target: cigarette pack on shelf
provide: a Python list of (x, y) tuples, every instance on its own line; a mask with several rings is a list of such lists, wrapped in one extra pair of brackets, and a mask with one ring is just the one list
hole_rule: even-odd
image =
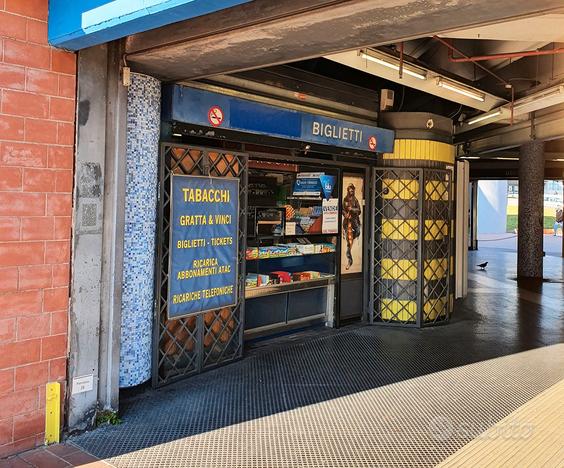
[(280, 283), (290, 283), (292, 280), (291, 274), (289, 272), (283, 271), (274, 271), (269, 274), (271, 281), (277, 284)]

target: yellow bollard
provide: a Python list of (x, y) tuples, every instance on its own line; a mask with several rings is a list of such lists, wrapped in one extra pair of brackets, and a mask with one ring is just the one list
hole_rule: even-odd
[(45, 417), (45, 443), (46, 445), (60, 442), (60, 382), (51, 382), (46, 384), (46, 394)]

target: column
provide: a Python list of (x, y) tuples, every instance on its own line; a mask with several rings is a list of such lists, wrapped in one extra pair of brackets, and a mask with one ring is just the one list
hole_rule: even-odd
[(127, 109), (125, 219), (121, 329), (119, 388), (135, 386), (149, 379), (151, 375), (151, 368), (154, 280), (154, 266), (156, 223), (158, 168), (160, 125), (160, 107), (161, 89), (160, 82), (152, 77), (134, 73), (128, 91)]
[(519, 194), (518, 235), (518, 256), (517, 269), (519, 278), (532, 278), (541, 279), (543, 275), (543, 217), (544, 183), (544, 141), (533, 140), (524, 144), (520, 147), (519, 168)]

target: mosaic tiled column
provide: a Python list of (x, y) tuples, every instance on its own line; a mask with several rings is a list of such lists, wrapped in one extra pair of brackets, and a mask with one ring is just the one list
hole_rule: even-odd
[(543, 206), (544, 184), (544, 141), (532, 140), (522, 145), (520, 149), (519, 165), (518, 232), (518, 245), (517, 268), (519, 278), (534, 278), (539, 279), (543, 277)]
[(160, 125), (161, 83), (154, 78), (139, 74), (132, 74), (132, 80), (128, 92), (126, 170), (124, 258), (121, 323), (120, 373), (119, 380), (120, 388), (135, 386), (148, 380), (151, 375), (152, 322), (153, 310), (153, 292), (158, 166), (158, 152)]

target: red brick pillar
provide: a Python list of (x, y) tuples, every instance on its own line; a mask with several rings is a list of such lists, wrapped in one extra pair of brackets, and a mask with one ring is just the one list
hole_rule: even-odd
[(0, 56), (0, 354), (0, 457), (43, 444), (45, 393), (45, 383), (53, 381), (66, 382), (68, 301), (73, 171), (76, 66), (75, 55), (49, 47), (47, 41), (47, 0), (2, 0), (0, 4), (0, 46), (3, 52)]

